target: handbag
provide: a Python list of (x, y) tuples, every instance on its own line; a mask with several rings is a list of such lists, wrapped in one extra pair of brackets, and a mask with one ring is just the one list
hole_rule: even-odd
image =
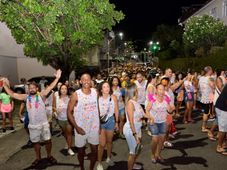
[[(101, 124), (105, 124), (106, 122), (108, 122), (109, 117), (108, 117), (108, 113), (110, 109), (110, 104), (112, 100), (111, 96), (109, 100), (108, 108), (106, 114), (103, 115), (101, 116), (100, 116), (100, 122)], [(99, 103), (99, 102), (98, 102)], [(99, 104), (98, 104), (99, 105)]]

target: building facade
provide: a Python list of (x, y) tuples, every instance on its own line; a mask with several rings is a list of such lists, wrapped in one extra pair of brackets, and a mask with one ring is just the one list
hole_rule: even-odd
[[(195, 11), (189, 16), (187, 16), (187, 12), (184, 14), (188, 17), (184, 17), (184, 15), (179, 20), (179, 24), (184, 24), (190, 17), (197, 16), (208, 15), (213, 16), (213, 17), (222, 21), (227, 25), (227, 0), (210, 0), (200, 8)], [(190, 8), (188, 11), (190, 12)]]

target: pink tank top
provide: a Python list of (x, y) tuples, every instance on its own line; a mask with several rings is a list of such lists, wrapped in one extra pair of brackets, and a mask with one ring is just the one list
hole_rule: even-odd
[(81, 127), (87, 133), (91, 133), (99, 130), (99, 116), (97, 98), (97, 93), (95, 89), (93, 88), (91, 88), (91, 93), (88, 95), (84, 94), (81, 89), (77, 90), (76, 93), (78, 97), (78, 101), (77, 104), (74, 108), (74, 117), (75, 121), (79, 127)]

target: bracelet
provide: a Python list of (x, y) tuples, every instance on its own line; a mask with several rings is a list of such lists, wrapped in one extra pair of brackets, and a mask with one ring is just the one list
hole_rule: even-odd
[(133, 132), (133, 136), (136, 136), (137, 135), (136, 131), (134, 134)]

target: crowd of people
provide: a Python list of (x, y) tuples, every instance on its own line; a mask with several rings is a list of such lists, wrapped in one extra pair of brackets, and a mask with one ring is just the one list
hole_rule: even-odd
[[(174, 120), (182, 118), (182, 123), (187, 124), (194, 123), (192, 112), (196, 110), (202, 113), (201, 133), (207, 133), (210, 140), (218, 140), (216, 151), (227, 156), (227, 145), (226, 141), (227, 123), (227, 71), (216, 72), (209, 66), (206, 67), (199, 73), (189, 71), (186, 73), (174, 72), (168, 67), (163, 73), (160, 69), (156, 68), (128, 64), (114, 67), (110, 70), (109, 74), (104, 71), (97, 75), (93, 76), (87, 73), (82, 74), (79, 78), (71, 82), (67, 81), (64, 83), (59, 82), (61, 75), (61, 70), (57, 70), (54, 81), (50, 83), (46, 82), (41, 92), (39, 85), (33, 82), (28, 83), (28, 91), (24, 94), (15, 93), (11, 90), (9, 80), (5, 78), (0, 79), (3, 89), (0, 95), (1, 104), (0, 108), (3, 118), (2, 128), (4, 133), (6, 130), (5, 125), (7, 113), (10, 121), (10, 128), (13, 129), (12, 114), (13, 107), (13, 102), (12, 98), (23, 101), (20, 108), (19, 114), (22, 119), (29, 135), (29, 140), (35, 149), (36, 158), (32, 165), (35, 166), (39, 164), (41, 159), (40, 147), (40, 142), (45, 142), (47, 157), (51, 164), (58, 163), (51, 153), (52, 144), (51, 140), (52, 122), (53, 116), (59, 125), (66, 142), (66, 147), (69, 155), (76, 155), (72, 149), (74, 144), (78, 149), (77, 155), (81, 170), (84, 170), (85, 146), (89, 143), (91, 152), (90, 161), (90, 169), (93, 170), (97, 161), (97, 170), (103, 170), (103, 155), (105, 148), (107, 151), (107, 157), (106, 162), (109, 166), (113, 166), (114, 162), (112, 158), (113, 139), (114, 135), (126, 140), (129, 149), (128, 164), (128, 170), (137, 169), (142, 169), (142, 165), (135, 163), (142, 149), (142, 135), (144, 132), (151, 136), (151, 153), (150, 157), (152, 163), (164, 163), (165, 159), (162, 156), (161, 152), (164, 147), (174, 147), (169, 139), (174, 137), (178, 134)], [(207, 121), (213, 120), (213, 127), (208, 127)], [(73, 136), (75, 143), (73, 143)]]

